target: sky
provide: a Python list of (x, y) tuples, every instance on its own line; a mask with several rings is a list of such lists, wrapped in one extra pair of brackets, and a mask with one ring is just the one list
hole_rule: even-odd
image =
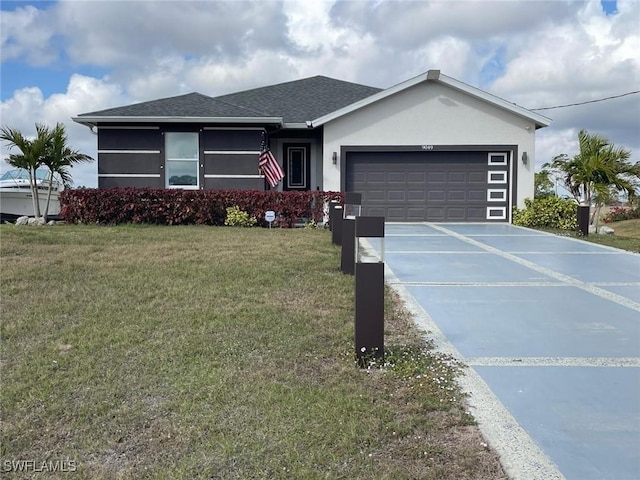
[[(385, 89), (432, 69), (524, 107), (534, 109), (587, 102), (583, 105), (536, 111), (554, 120), (551, 126), (536, 131), (536, 168), (560, 154), (575, 155), (578, 151), (577, 134), (580, 129), (604, 135), (613, 143), (632, 151), (632, 161), (640, 161), (640, 93), (598, 102), (591, 102), (640, 90), (640, 0), (553, 0), (451, 0), (338, 0), (232, 1), (118, 0), (0, 1), (1, 72), (0, 123), (31, 136), (35, 134), (35, 123), (66, 124), (70, 146), (97, 159), (97, 136), (71, 120), (73, 115), (192, 92), (213, 96), (320, 75)], [(74, 186), (97, 187), (97, 162), (73, 167)], [(3, 161), (10, 153), (3, 142), (0, 152), (0, 172), (11, 168)]]

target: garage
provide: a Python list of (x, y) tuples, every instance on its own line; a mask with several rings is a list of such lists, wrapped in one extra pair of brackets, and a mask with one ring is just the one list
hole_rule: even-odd
[(510, 186), (515, 183), (511, 176), (511, 149), (505, 148), (454, 150), (438, 150), (431, 146), (387, 148), (378, 150), (371, 147), (360, 148), (356, 147), (342, 149), (342, 156), (345, 160), (345, 190), (362, 193), (362, 215), (385, 217), (387, 221), (470, 222), (508, 222), (512, 194)]

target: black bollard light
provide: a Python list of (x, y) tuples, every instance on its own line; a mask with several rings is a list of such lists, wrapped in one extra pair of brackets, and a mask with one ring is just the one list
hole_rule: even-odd
[[(356, 261), (355, 266), (355, 352), (358, 363), (362, 368), (366, 368), (373, 359), (378, 364), (384, 361), (384, 217), (356, 217), (354, 221), (355, 228), (354, 239)], [(365, 250), (361, 238), (380, 238), (380, 255), (375, 255), (375, 252)]]

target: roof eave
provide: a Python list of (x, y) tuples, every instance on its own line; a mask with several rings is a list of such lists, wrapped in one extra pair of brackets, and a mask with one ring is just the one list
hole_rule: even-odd
[(438, 74), (436, 78), (430, 78), (448, 86), (495, 105), (534, 122), (536, 125), (536, 129), (549, 126), (553, 121), (549, 118), (522, 107), (489, 93), (442, 74)]
[(209, 124), (273, 124), (281, 126), (283, 123), (283, 117), (207, 117), (163, 116), (77, 116), (71, 118), (75, 122), (90, 127), (98, 126), (100, 124), (111, 123), (123, 123), (127, 124), (134, 123), (196, 123), (200, 124), (204, 123)]
[(399, 92), (414, 86), (425, 81), (434, 81), (466, 93), (472, 96), (502, 108), (534, 122), (537, 129), (551, 125), (552, 120), (542, 115), (538, 114), (488, 93), (442, 74), (437, 70), (429, 70), (429, 71), (352, 104), (311, 121), (311, 125), (315, 127), (319, 126)]

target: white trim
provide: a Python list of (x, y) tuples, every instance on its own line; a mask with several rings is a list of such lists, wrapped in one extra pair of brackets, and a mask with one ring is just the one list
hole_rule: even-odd
[[(487, 202), (506, 202), (507, 200), (507, 189), (488, 189), (487, 192)], [(492, 192), (493, 193), (500, 193), (502, 194), (502, 198), (497, 198), (491, 197)]]
[[(491, 170), (486, 173), (488, 173), (487, 178), (487, 183), (492, 184), (506, 184), (507, 182), (507, 171), (491, 171)], [(491, 178), (493, 174), (500, 174), (504, 177), (503, 178), (502, 180), (492, 180), (492, 178)]]
[(219, 151), (205, 150), (204, 153), (206, 155), (235, 155), (233, 154), (242, 155), (259, 155), (260, 151), (259, 150), (251, 151), (245, 151), (247, 150), (239, 151), (241, 150), (236, 151), (230, 150), (232, 151)]
[(98, 130), (103, 130), (101, 129), (107, 130), (111, 129), (112, 130), (158, 130), (161, 128), (158, 126), (97, 126)]
[(173, 123), (201, 124), (203, 123), (240, 124), (254, 124), (258, 123), (269, 124), (282, 125), (283, 121), (283, 117), (215, 117), (153, 116), (80, 116), (71, 118), (74, 122), (88, 126), (96, 126), (100, 123)]
[(384, 90), (352, 104), (311, 121), (312, 127), (317, 127), (349, 113), (371, 104), (423, 82), (432, 81), (448, 86), (488, 103), (535, 122), (537, 127), (545, 127), (551, 125), (551, 119), (531, 111), (464, 83), (442, 74), (437, 70), (429, 70), (429, 71)]
[[(502, 152), (504, 153), (488, 153), (488, 165), (507, 165), (507, 155), (509, 154)], [(493, 161), (491, 158), (495, 156), (502, 157), (502, 161)]]
[(205, 173), (204, 178), (264, 178), (264, 175), (254, 174), (245, 174), (247, 175), (239, 174), (206, 174)]
[[(487, 219), (490, 220), (492, 219), (497, 220), (505, 220), (506, 218), (506, 211), (507, 211), (506, 207), (487, 207)], [(491, 215), (492, 210), (493, 211), (499, 211), (500, 215), (499, 216)]]
[(162, 176), (159, 174), (98, 174), (98, 177), (103, 178), (159, 178)]
[(159, 154), (162, 152), (159, 150), (98, 150), (97, 153), (100, 154), (155, 154)]
[(239, 129), (235, 127), (206, 127), (206, 126), (201, 129), (206, 130), (231, 130), (238, 131), (236, 130), (251, 131), (263, 131), (266, 130), (262, 127), (245, 127), (241, 129)]

